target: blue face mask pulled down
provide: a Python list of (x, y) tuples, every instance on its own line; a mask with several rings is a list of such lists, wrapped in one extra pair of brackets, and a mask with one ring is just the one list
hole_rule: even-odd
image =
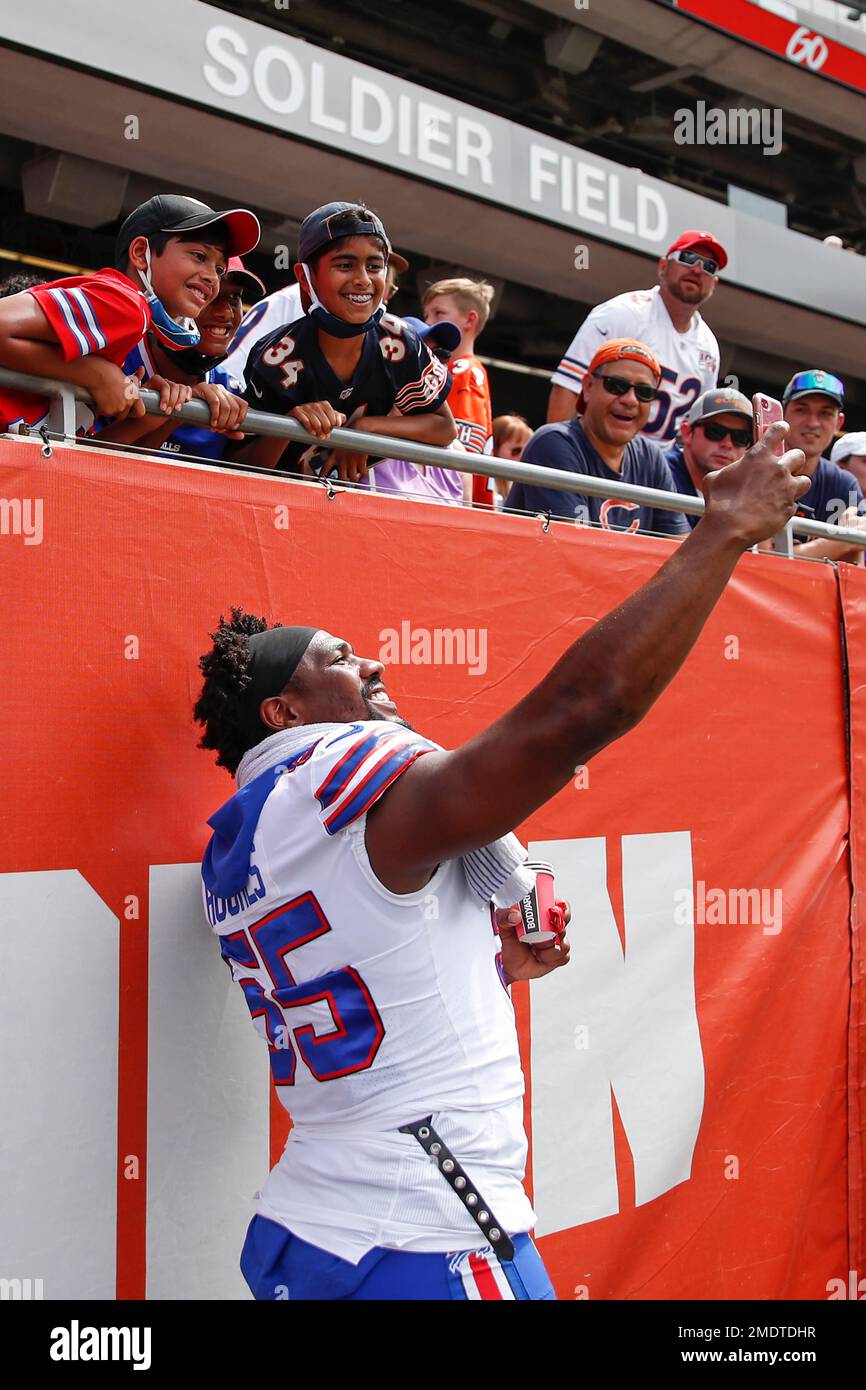
[(357, 324), (346, 321), (327, 310), (318, 297), (313, 286), (311, 273), (306, 263), (301, 263), (305, 275), (311, 303), (308, 314), (324, 332), (339, 338), (352, 338), (374, 330), (382, 318), (385, 307), (382, 303), (366, 321)]
[(151, 311), (151, 329), (158, 340), (166, 347), (173, 350), (195, 348), (200, 340), (200, 334), (193, 319), (176, 320), (172, 319), (156, 294), (151, 281), (151, 254), (149, 243), (146, 250), (147, 271), (137, 271), (145, 287), (145, 297)]

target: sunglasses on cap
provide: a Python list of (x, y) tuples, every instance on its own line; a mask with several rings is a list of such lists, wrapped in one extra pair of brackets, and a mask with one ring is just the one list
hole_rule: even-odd
[(717, 261), (701, 255), (693, 250), (679, 250), (669, 254), (666, 259), (672, 261), (676, 261), (688, 266), (700, 265), (701, 269), (709, 275), (715, 276), (719, 268)]
[(742, 448), (749, 448), (753, 442), (753, 432), (748, 428), (739, 428), (725, 426), (716, 422), (709, 421), (696, 423), (695, 428), (699, 425), (707, 439), (713, 442), (720, 442), (729, 436), (733, 445)]
[(788, 401), (792, 395), (810, 392), (815, 392), (839, 397), (840, 401), (844, 400), (844, 383), (837, 377), (825, 371), (812, 369), (799, 373), (792, 378), (785, 391), (783, 400)]
[(620, 397), (624, 396), (633, 388), (638, 402), (647, 403), (652, 401), (658, 397), (658, 388), (644, 382), (634, 382), (626, 378), (594, 372), (593, 376), (601, 380), (604, 390), (610, 395)]

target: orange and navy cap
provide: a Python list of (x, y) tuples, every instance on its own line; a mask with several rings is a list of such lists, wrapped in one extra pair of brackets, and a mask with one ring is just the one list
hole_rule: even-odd
[[(623, 338), (610, 340), (597, 350), (587, 367), (586, 376), (592, 375), (602, 366), (608, 363), (625, 359), (643, 362), (651, 368), (658, 381), (662, 375), (662, 369), (655, 355), (647, 345), (635, 339)], [(585, 406), (585, 398), (582, 388), (577, 405), (578, 412), (582, 412)]]
[(298, 245), (298, 260), (306, 265), (315, 254), (343, 237), (360, 235), (377, 237), (385, 244), (386, 258), (399, 274), (409, 268), (409, 262), (393, 250), (382, 220), (374, 211), (365, 205), (342, 202), (331, 202), (316, 209), (306, 217), (300, 227)]
[(680, 234), (664, 255), (669, 256), (673, 252), (679, 250), (703, 250), (717, 263), (720, 270), (724, 269), (728, 261), (728, 255), (721, 243), (709, 232), (703, 230), (687, 230)]

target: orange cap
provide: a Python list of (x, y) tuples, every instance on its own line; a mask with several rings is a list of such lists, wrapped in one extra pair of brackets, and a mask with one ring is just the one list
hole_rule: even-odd
[[(637, 340), (626, 338), (608, 340), (596, 353), (588, 365), (586, 375), (591, 375), (601, 366), (607, 363), (624, 359), (636, 360), (649, 366), (659, 381), (663, 373), (657, 358), (647, 345)], [(585, 398), (582, 389), (578, 401), (578, 412), (582, 411), (585, 405)]]

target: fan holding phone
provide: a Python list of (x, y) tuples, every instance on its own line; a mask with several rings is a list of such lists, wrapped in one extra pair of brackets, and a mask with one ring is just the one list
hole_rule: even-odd
[[(740, 458), (753, 443), (754, 431), (752, 408), (746, 396), (736, 390), (728, 388), (715, 388), (706, 392), (695, 401), (680, 426), (679, 439), (666, 453), (676, 491), (687, 495), (704, 496), (704, 482), (708, 475)], [(698, 524), (699, 516), (687, 515), (691, 528)]]

